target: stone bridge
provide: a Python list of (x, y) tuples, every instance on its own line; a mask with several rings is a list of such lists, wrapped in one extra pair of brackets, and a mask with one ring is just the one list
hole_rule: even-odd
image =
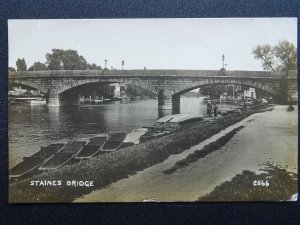
[(281, 72), (251, 71), (230, 71), (208, 70), (81, 70), (59, 70), (55, 71), (29, 71), (9, 72), (9, 85), (24, 85), (38, 90), (47, 94), (47, 101), (50, 106), (59, 105), (59, 100), (62, 94), (71, 89), (88, 84), (101, 84), (124, 83), (140, 87), (158, 95), (158, 105), (159, 109), (170, 109), (180, 103), (180, 95), (191, 90), (198, 88), (205, 85), (216, 84), (234, 84), (243, 85), (256, 88), (266, 92), (272, 95), (283, 103), (290, 101), (297, 101), (298, 92), (297, 85), (297, 71)]

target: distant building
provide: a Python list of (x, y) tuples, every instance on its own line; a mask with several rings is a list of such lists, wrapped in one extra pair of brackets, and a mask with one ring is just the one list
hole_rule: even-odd
[(17, 95), (15, 96), (22, 95), (24, 93), (28, 92), (27, 91), (26, 89), (22, 89), (21, 87), (13, 87), (13, 90), (10, 90), (9, 93), (11, 95)]
[(244, 90), (244, 97), (250, 97), (256, 99), (256, 95), (255, 88), (249, 88), (248, 90)]

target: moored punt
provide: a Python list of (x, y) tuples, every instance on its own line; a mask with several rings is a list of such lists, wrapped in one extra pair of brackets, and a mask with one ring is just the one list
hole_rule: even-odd
[(132, 142), (123, 142), (117, 149), (117, 150), (125, 148), (130, 147), (134, 145), (136, 145)]
[(126, 134), (124, 133), (114, 133), (110, 135), (110, 136), (106, 142), (101, 149), (101, 153), (114, 151), (118, 149), (121, 145), (123, 141), (125, 138)]
[(114, 133), (110, 135), (108, 139), (108, 141), (123, 141), (125, 139), (126, 135), (125, 133)]
[(140, 129), (136, 129), (132, 131), (132, 132), (127, 135), (123, 142), (124, 143), (130, 143), (139, 144), (140, 142), (140, 137), (148, 132), (148, 129), (146, 128), (138, 128)]
[(164, 129), (162, 130), (172, 131), (176, 131), (186, 127), (190, 126), (195, 123), (202, 122), (204, 122), (204, 119), (202, 117), (198, 116), (194, 116), (187, 114), (175, 114), (173, 115), (169, 115), (161, 118), (156, 122), (155, 126)]
[(27, 157), (24, 157), (22, 162), (21, 162), (12, 168), (11, 168), (9, 172), (9, 176), (11, 179), (15, 179), (27, 177), (37, 172), (38, 167), (50, 157), (61, 149), (65, 144), (59, 143), (57, 144), (49, 144), (51, 145), (45, 147), (41, 147), (41, 150), (37, 152), (31, 156)]
[(56, 153), (43, 163), (39, 168), (39, 170), (52, 170), (57, 169), (68, 163), (82, 150), (84, 145), (87, 142), (83, 141), (73, 141), (71, 142), (70, 142), (66, 145), (58, 152)]
[(23, 157), (23, 161), (18, 164), (11, 169), (10, 168), (9, 175), (10, 179), (13, 179), (24, 178), (24, 177), (32, 175), (37, 168), (44, 162), (44, 159), (41, 157)]
[(199, 116), (194, 116), (187, 114), (173, 114), (175, 115), (170, 115), (160, 118), (154, 125), (150, 126), (145, 126), (142, 128), (147, 128), (148, 132), (140, 137), (140, 141), (143, 142), (153, 139), (162, 137), (176, 131), (178, 131), (188, 127), (196, 123), (203, 122), (205, 122), (203, 118)]
[(55, 153), (57, 152), (65, 146), (65, 144), (61, 143), (58, 143), (54, 144), (50, 144), (50, 145), (45, 147), (41, 147), (41, 150), (36, 153), (31, 156), (33, 157), (41, 157), (45, 159), (49, 158), (51, 156)]
[(89, 159), (96, 155), (101, 149), (102, 147), (105, 143), (107, 139), (107, 135), (102, 135), (104, 136), (101, 136), (90, 138), (90, 142), (86, 145), (83, 148), (75, 157), (75, 159)]

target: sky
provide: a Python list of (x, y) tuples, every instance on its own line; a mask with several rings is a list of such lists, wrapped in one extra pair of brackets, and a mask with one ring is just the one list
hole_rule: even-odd
[(104, 59), (108, 60), (107, 67), (121, 68), (121, 61), (125, 61), (125, 69), (169, 69), (184, 69), (217, 70), (222, 67), (222, 57), (224, 53), (228, 70), (262, 70), (260, 62), (253, 57), (252, 50), (255, 46), (265, 44), (275, 45), (281, 40), (287, 40), (297, 46), (297, 18), (224, 18), (222, 19), (104, 19), (52, 20), (48, 19), (40, 20), (8, 20), (9, 36), (9, 66), (16, 67), (15, 63), (18, 58), (24, 58), (29, 68), (35, 61), (46, 62), (45, 54), (50, 52), (53, 48), (77, 50), (79, 54), (84, 56), (88, 63), (94, 63), (104, 67)]

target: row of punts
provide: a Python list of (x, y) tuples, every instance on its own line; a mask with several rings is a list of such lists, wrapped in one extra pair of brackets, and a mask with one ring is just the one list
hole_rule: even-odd
[(160, 118), (155, 124), (137, 129), (126, 135), (125, 133), (114, 133), (110, 135), (106, 134), (100, 134), (94, 137), (90, 138), (88, 142), (84, 141), (71, 141), (67, 143), (61, 143), (51, 144), (45, 147), (41, 147), (40, 151), (28, 157), (24, 157), (22, 162), (11, 168), (9, 174), (11, 179), (16, 180), (22, 179), (44, 171), (56, 170), (66, 165), (81, 161), (90, 159), (98, 155), (105, 154), (123, 149), (134, 145), (165, 136), (174, 132), (179, 131), (193, 124), (206, 121), (202, 117), (183, 114), (174, 114), (176, 115), (171, 115)]

